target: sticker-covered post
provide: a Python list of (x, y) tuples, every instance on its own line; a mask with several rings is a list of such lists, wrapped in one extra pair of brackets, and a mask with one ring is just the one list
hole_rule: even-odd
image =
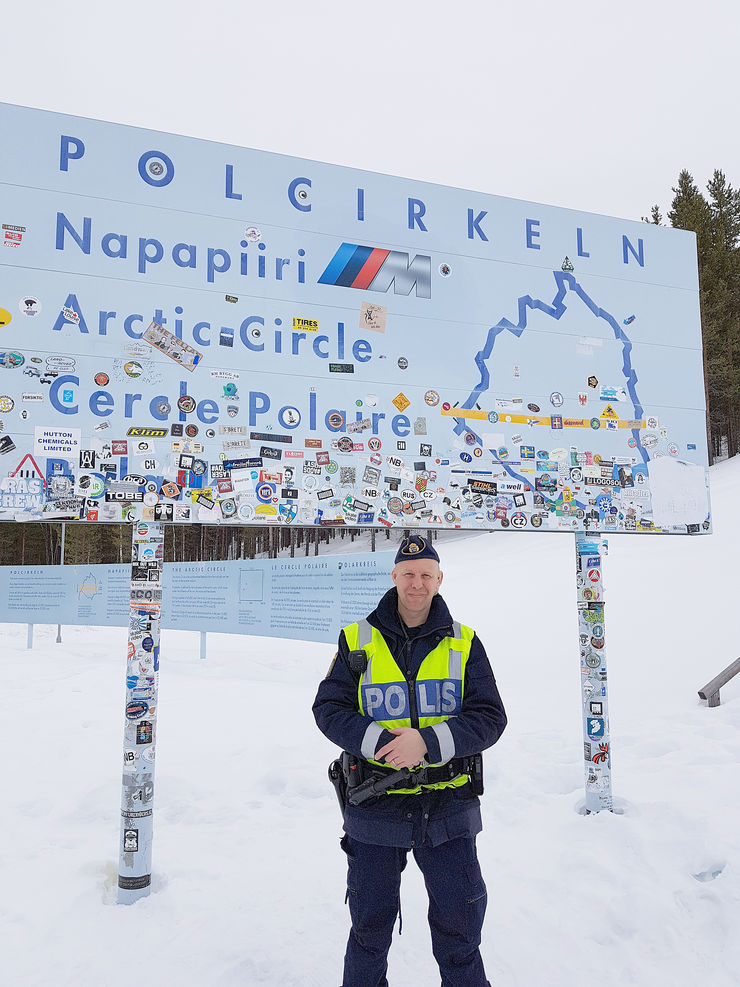
[(118, 883), (118, 903), (131, 904), (149, 893), (151, 878), (154, 779), (161, 603), (162, 595), (161, 582), (164, 536), (164, 524), (138, 521), (133, 524), (129, 631), (128, 637), (119, 870)]
[(584, 735), (585, 783), (585, 811), (589, 813), (612, 808), (611, 767), (605, 639), (605, 609), (602, 561), (604, 552), (604, 543), (600, 536), (576, 533), (576, 570)]

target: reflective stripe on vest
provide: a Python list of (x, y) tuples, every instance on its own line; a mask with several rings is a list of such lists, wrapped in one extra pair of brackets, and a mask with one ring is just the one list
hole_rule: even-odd
[[(345, 638), (350, 650), (366, 650), (367, 666), (358, 683), (358, 708), (362, 714), (372, 717), (375, 722), (368, 730), (373, 752), (381, 728), (412, 727), (409, 687), (413, 687), (419, 728), (442, 724), (462, 710), (465, 670), (474, 633), (472, 629), (455, 621), (451, 636), (444, 638), (423, 660), (415, 679), (409, 683), (401, 671), (381, 633), (366, 620), (344, 627)], [(461, 775), (448, 781), (406, 789), (397, 789), (388, 794), (419, 793), (423, 788), (432, 789), (460, 786), (468, 781), (468, 775)], [(443, 764), (455, 753), (449, 729), (440, 730), (440, 744), (444, 759), (432, 766)], [(370, 763), (383, 763), (367, 757)]]

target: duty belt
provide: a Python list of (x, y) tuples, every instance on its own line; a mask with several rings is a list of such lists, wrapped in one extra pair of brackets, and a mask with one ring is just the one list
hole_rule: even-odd
[[(422, 767), (409, 770), (409, 774), (414, 780), (416, 785), (427, 785), (448, 781), (462, 774), (469, 774), (473, 769), (474, 756), (463, 758), (454, 758), (439, 767)], [(401, 774), (399, 770), (385, 765), (376, 764), (363, 760), (362, 765), (364, 777), (369, 777), (374, 774), (383, 777)]]
[(352, 784), (353, 778), (349, 778), (348, 800), (351, 805), (357, 806), (371, 799), (377, 798), (393, 789), (431, 785), (451, 780), (463, 774), (469, 774), (473, 779), (482, 778), (482, 758), (478, 753), (469, 757), (455, 758), (440, 766), (412, 769), (396, 769), (359, 760), (364, 780), (359, 784)]

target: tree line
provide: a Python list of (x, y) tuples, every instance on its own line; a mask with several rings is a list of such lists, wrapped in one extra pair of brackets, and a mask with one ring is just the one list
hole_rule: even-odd
[[(306, 526), (278, 525), (257, 527), (207, 525), (195, 523), (186, 525), (165, 525), (164, 561), (171, 562), (228, 560), (262, 557), (273, 558), (286, 551), (292, 557), (299, 555), (320, 555), (322, 548), (337, 538), (354, 541), (362, 530), (343, 526)], [(61, 523), (9, 523), (0, 526), (0, 565), (28, 565), (59, 564), (62, 560), (62, 539), (64, 543), (63, 559), (65, 564), (108, 564), (131, 563), (132, 525), (65, 522), (63, 536)], [(375, 551), (376, 540), (388, 540), (391, 534), (387, 528), (383, 531), (370, 530), (371, 551)]]
[[(697, 245), (702, 336), (702, 347), (706, 408), (706, 429), (710, 463), (719, 458), (731, 457), (740, 452), (740, 281), (740, 193), (729, 184), (723, 171), (715, 170), (703, 194), (687, 170), (681, 170), (667, 218), (672, 227), (692, 231), (697, 235)], [(654, 204), (647, 222), (663, 225), (663, 218), (658, 206)]]

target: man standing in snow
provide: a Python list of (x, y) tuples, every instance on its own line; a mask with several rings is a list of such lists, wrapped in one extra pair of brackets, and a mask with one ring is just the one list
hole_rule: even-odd
[(396, 554), (392, 587), (367, 619), (343, 628), (334, 661), (317, 694), (312, 711), (320, 730), (343, 749), (344, 832), (341, 845), (349, 860), (347, 889), (352, 925), (345, 955), (343, 987), (387, 987), (387, 956), (400, 906), (400, 879), (411, 849), (427, 886), (433, 952), (440, 969), (443, 987), (489, 987), (479, 949), (487, 895), (476, 853), (476, 836), (482, 828), (478, 795), (482, 790), (480, 752), (496, 743), (508, 721), (485, 650), (474, 631), (454, 620), (438, 591), (443, 578), (437, 553), (427, 539), (414, 535), (403, 541)]

